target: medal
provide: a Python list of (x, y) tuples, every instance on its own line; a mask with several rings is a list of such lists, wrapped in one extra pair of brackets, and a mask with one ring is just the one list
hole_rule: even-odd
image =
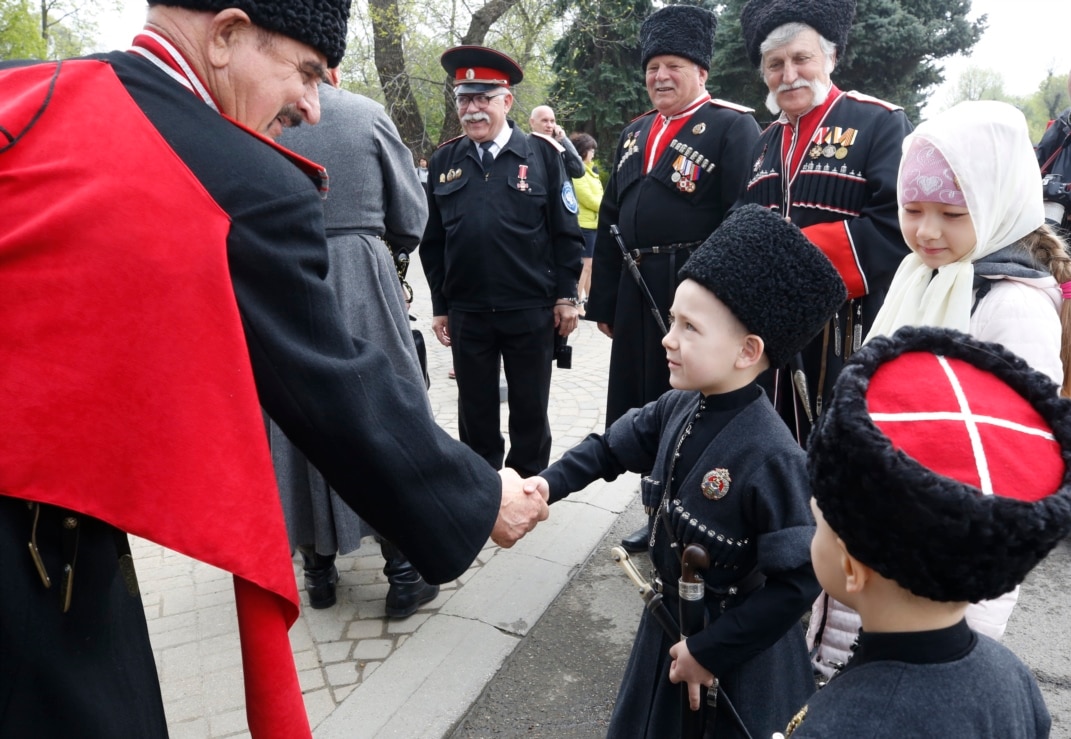
[(822, 148), (816, 144), (809, 151), (809, 157), (812, 159), (816, 159), (821, 156), (822, 152)]
[(692, 133), (695, 135), (700, 135), (705, 132), (706, 128), (706, 124), (701, 122), (695, 125), (692, 129)]
[(840, 146), (835, 153), (835, 157), (838, 159), (844, 159), (848, 154), (848, 148), (845, 146)]
[(695, 190), (695, 184), (691, 179), (681, 178), (677, 183), (678, 189), (685, 193), (693, 193)]
[(711, 500), (720, 500), (728, 493), (731, 481), (731, 477), (729, 471), (724, 468), (717, 468), (706, 473), (701, 484), (701, 491), (705, 497)]
[(517, 190), (524, 192), (528, 190), (529, 186), (526, 180), (528, 166), (523, 164), (518, 166), (517, 185)]
[(439, 183), (443, 185), (446, 181), (446, 177), (445, 173), (440, 173), (439, 179)]
[(826, 158), (834, 157), (836, 152), (836, 148), (832, 144), (828, 144), (821, 150), (821, 155)]
[(681, 173), (674, 171), (671, 176), (671, 180), (676, 183), (680, 181), (681, 179)]

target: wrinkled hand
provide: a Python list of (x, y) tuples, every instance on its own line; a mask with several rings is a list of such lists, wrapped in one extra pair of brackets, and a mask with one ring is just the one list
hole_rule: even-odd
[(542, 497), (544, 501), (549, 501), (549, 494), (550, 492), (549, 485), (546, 479), (539, 476), (533, 476), (523, 480), (523, 489), (526, 494), (532, 494), (537, 493)]
[(597, 325), (598, 328), (603, 334), (612, 339), (614, 338), (613, 328), (610, 324), (602, 322), (598, 322)]
[(440, 316), (433, 316), (431, 326), (436, 337), (441, 344), (447, 347), (451, 346), (451, 341), (448, 329), (448, 319), (446, 315)]
[(575, 330), (578, 324), (579, 311), (576, 307), (566, 304), (559, 304), (554, 306), (555, 326), (560, 336), (567, 336)]
[(523, 481), (515, 471), (507, 468), (499, 472), (503, 484), (502, 499), (499, 514), (490, 537), (499, 547), (510, 548), (541, 521), (549, 517), (549, 507), (541, 495), (534, 493), (526, 493), (523, 486)]
[(689, 703), (692, 711), (698, 711), (700, 707), (700, 686), (711, 688), (714, 684), (714, 675), (697, 662), (688, 649), (686, 641), (683, 639), (670, 648), (670, 655), (672, 659), (669, 671), (669, 680), (675, 684), (684, 682), (688, 684)]

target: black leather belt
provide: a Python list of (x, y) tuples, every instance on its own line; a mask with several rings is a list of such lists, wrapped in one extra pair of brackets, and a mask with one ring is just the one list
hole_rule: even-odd
[(630, 253), (637, 262), (645, 255), (671, 254), (679, 251), (695, 249), (703, 243), (702, 241), (695, 241), (691, 242), (684, 242), (640, 248), (631, 250)]

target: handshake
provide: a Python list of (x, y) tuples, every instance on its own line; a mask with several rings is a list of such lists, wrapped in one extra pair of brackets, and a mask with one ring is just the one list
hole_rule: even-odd
[(537, 523), (547, 519), (549, 515), (549, 486), (542, 477), (521, 478), (516, 471), (506, 468), (499, 472), (502, 482), (502, 496), (500, 510), (491, 535), (492, 542), (503, 548), (510, 548), (530, 531), (536, 527)]

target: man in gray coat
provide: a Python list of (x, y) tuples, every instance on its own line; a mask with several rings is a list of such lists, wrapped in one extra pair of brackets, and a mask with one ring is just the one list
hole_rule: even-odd
[[(286, 129), (278, 142), (327, 168), (330, 178), (330, 191), (323, 205), (329, 257), (327, 280), (337, 298), (350, 334), (376, 344), (388, 357), (391, 370), (420, 387), (424, 382), (413, 340), (403, 293), (390, 249), (412, 252), (417, 248), (427, 217), (426, 197), (411, 162), (413, 158), (381, 105), (365, 97), (339, 89), (339, 69), (329, 70), (331, 85), (320, 84), (321, 122), (317, 125)], [(362, 537), (375, 533), (340, 497), (273, 421), (269, 425), (271, 449), (291, 546), (299, 550), (303, 559), (306, 589), (312, 608), (326, 608), (335, 604), (338, 573), (334, 563), (336, 553), (346, 554), (360, 547)], [(386, 600), (387, 617), (404, 618), (438, 595), (439, 588), (426, 582), (398, 548), (378, 536), (386, 562), (384, 572), (390, 584)]]

